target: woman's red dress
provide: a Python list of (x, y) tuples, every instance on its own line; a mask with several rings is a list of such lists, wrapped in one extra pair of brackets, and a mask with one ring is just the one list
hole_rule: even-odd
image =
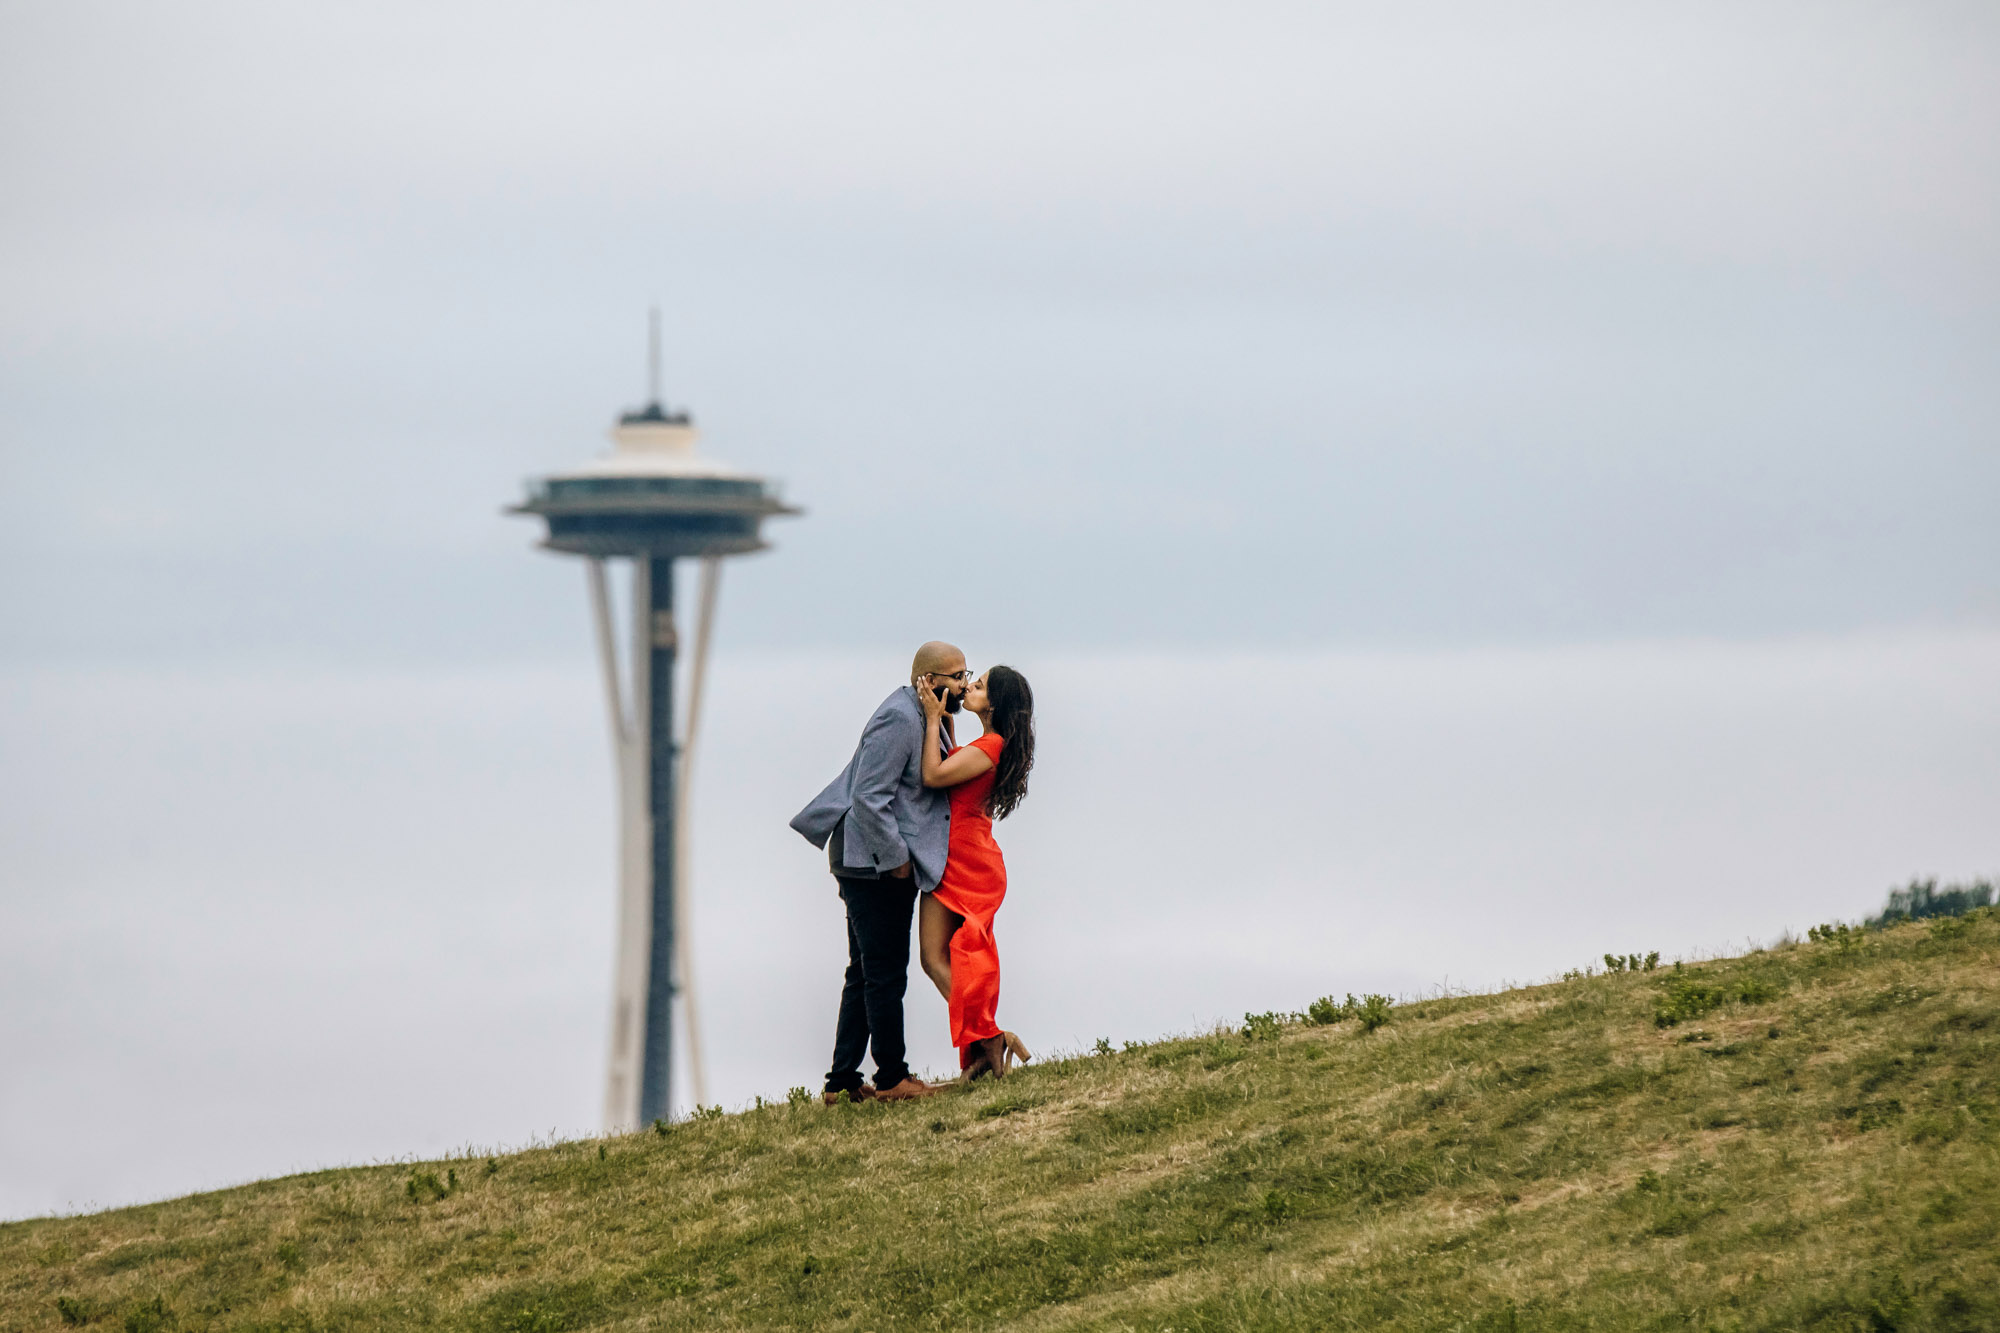
[(952, 1042), (959, 1048), (962, 1069), (969, 1060), (969, 1045), (1001, 1034), (996, 1018), (999, 985), (999, 963), (992, 921), (1006, 894), (1006, 869), (984, 805), (993, 785), (1004, 740), (992, 732), (969, 742), (991, 758), (997, 767), (949, 789), (951, 819), (947, 865), (935, 895), (941, 904), (964, 919), (950, 941), (952, 987), (948, 1003)]

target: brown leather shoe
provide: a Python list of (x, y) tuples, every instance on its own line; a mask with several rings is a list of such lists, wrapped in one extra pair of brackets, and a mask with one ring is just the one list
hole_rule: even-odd
[(883, 1101), (897, 1101), (918, 1099), (934, 1095), (941, 1090), (911, 1076), (890, 1088), (876, 1090), (875, 1097)]
[[(875, 1089), (865, 1083), (858, 1088), (848, 1093), (848, 1100), (852, 1103), (873, 1100), (877, 1095)], [(822, 1099), (824, 1105), (830, 1107), (838, 1105), (841, 1094), (838, 1090), (823, 1092)]]

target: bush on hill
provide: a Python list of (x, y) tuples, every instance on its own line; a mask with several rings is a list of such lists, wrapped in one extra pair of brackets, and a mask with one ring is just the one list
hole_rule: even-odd
[(1950, 884), (1940, 889), (1935, 877), (1923, 880), (1913, 879), (1907, 887), (1890, 890), (1883, 912), (1864, 921), (1873, 930), (1902, 922), (1937, 917), (1956, 917), (1978, 908), (1992, 905), (1995, 900), (1995, 885), (1983, 879), (1964, 884)]

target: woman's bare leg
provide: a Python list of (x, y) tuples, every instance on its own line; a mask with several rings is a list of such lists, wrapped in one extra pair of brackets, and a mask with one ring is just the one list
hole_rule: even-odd
[(937, 901), (934, 894), (921, 894), (918, 918), (921, 966), (947, 1002), (950, 998), (951, 982), (950, 941), (964, 919)]

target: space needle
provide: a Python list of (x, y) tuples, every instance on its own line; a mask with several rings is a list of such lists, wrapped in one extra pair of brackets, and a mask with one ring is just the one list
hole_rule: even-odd
[[(761, 550), (764, 518), (801, 512), (783, 503), (768, 480), (727, 467), (696, 452), (697, 431), (687, 411), (668, 409), (661, 397), (658, 311), (649, 327), (650, 399), (644, 408), (623, 414), (610, 434), (613, 448), (590, 463), (528, 482), (527, 499), (509, 511), (546, 520), (545, 549), (583, 557), (610, 718), (619, 807), (617, 939), (604, 1117), (607, 1130), (620, 1132), (672, 1117), (674, 999), (681, 998), (697, 1105), (707, 1100), (687, 926), (688, 792), (722, 558)], [(680, 642), (674, 605), (676, 559), (700, 562), (685, 722), (675, 736), (675, 670)], [(622, 673), (606, 562), (631, 560), (628, 666)]]

